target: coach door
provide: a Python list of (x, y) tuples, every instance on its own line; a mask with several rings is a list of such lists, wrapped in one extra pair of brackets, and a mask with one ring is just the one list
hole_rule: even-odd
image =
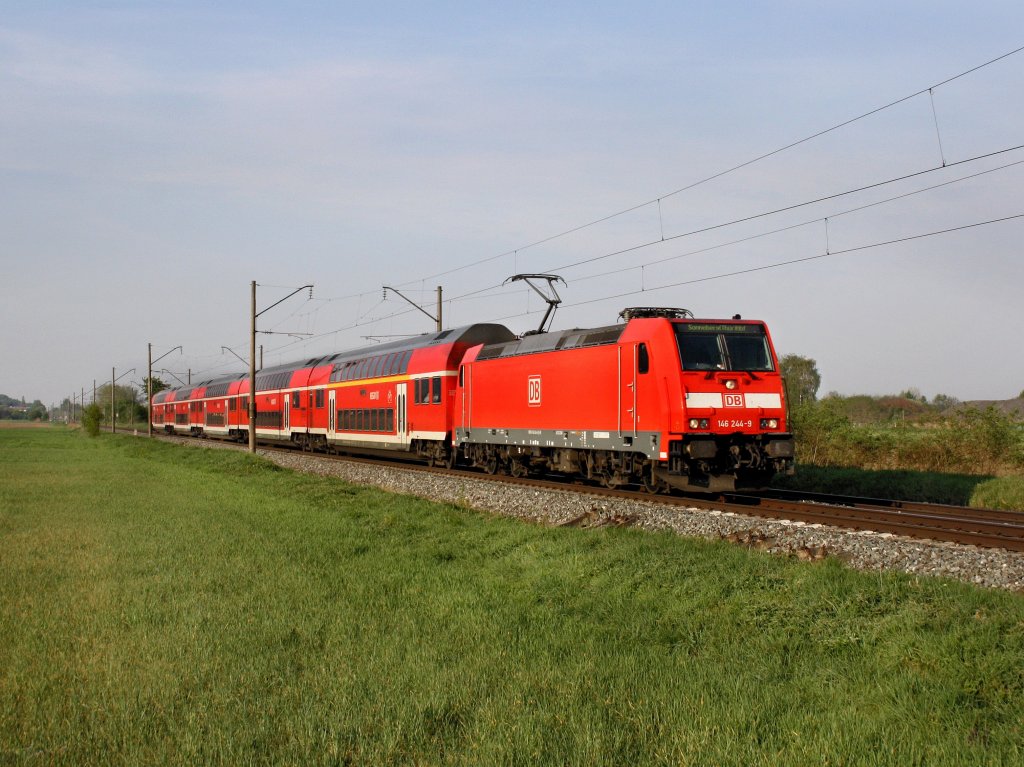
[(283, 406), (282, 410), (283, 414), (283, 430), (288, 433), (290, 426), (291, 394), (287, 391), (282, 393)]
[(398, 443), (404, 447), (408, 447), (409, 442), (407, 418), (407, 383), (398, 383), (396, 386), (396, 411), (395, 420)]
[[(632, 438), (636, 437), (638, 416), (638, 393), (637, 388), (641, 378), (637, 375), (639, 358), (646, 354), (646, 346), (642, 344), (618, 345), (619, 366), (619, 436)], [(643, 353), (640, 352), (639, 347), (643, 347)]]
[(460, 422), (467, 433), (472, 427), (472, 417), (471, 413), (472, 405), (472, 375), (474, 366), (470, 365), (462, 365), (460, 368), (459, 379), (461, 410), (461, 418)]
[(336, 429), (336, 418), (337, 414), (335, 402), (335, 391), (331, 390), (329, 393), (329, 406), (328, 429), (328, 438), (334, 437)]

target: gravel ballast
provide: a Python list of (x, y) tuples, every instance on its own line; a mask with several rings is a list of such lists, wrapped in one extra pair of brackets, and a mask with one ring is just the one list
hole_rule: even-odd
[[(870, 571), (895, 570), (911, 574), (953, 578), (986, 587), (1024, 591), (1024, 553), (898, 536), (892, 534), (850, 530), (800, 522), (767, 519), (728, 512), (669, 506), (650, 500), (609, 499), (573, 490), (547, 490), (503, 484), (480, 479), (423, 472), (403, 468), (325, 458), (306, 453), (259, 450), (259, 454), (282, 467), (386, 490), (555, 526), (568, 525), (591, 527), (606, 525), (628, 525), (651, 531), (672, 531), (683, 536), (728, 541), (768, 552), (812, 560), (835, 556), (854, 568)], [(239, 448), (225, 443), (180, 439), (181, 443), (195, 446)]]

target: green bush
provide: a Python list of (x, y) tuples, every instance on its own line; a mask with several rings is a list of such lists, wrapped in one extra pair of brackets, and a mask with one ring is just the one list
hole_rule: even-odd
[(98, 404), (94, 403), (89, 405), (84, 409), (82, 417), (82, 424), (87, 434), (92, 437), (99, 436), (103, 413), (102, 409)]
[(828, 398), (820, 403), (806, 403), (792, 409), (791, 422), (797, 445), (798, 463), (823, 467), (855, 467), (874, 470), (907, 470), (987, 475), (1012, 473), (1024, 467), (1024, 424), (991, 406), (983, 410), (970, 408), (918, 422), (899, 419), (887, 423), (855, 424), (847, 413), (847, 406), (839, 398)]
[(996, 466), (1010, 460), (1015, 447), (1020, 448), (1019, 428), (1009, 416), (990, 406), (984, 410), (969, 408), (958, 413), (956, 417), (958, 431), (965, 436), (965, 446), (978, 460)]
[(818, 465), (832, 465), (839, 456), (843, 442), (842, 435), (849, 431), (851, 424), (849, 417), (838, 409), (833, 400), (829, 399), (819, 403), (806, 403), (794, 407), (791, 412), (791, 427), (795, 435), (798, 461)]

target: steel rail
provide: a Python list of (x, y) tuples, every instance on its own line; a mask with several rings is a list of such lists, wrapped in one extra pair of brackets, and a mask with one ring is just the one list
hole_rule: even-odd
[(950, 515), (969, 515), (975, 518), (979, 512), (983, 512), (986, 519), (996, 519), (1024, 524), (1024, 511), (992, 509), (980, 509), (957, 505), (932, 503), (894, 499), (885, 499), (801, 491), (781, 490), (772, 489), (748, 494), (734, 494), (734, 498), (753, 497), (758, 499), (793, 500), (808, 502), (817, 502), (829, 505), (846, 506), (873, 507), (904, 511), (917, 511), (929, 513), (938, 513), (943, 511)]
[[(460, 469), (403, 465), (407, 469), (523, 486), (642, 501), (672, 506), (723, 511), (748, 516), (826, 525), (841, 528), (1024, 552), (1024, 513), (1016, 512), (880, 499), (857, 499), (842, 497), (842, 503), (824, 503), (820, 494), (810, 494), (807, 500), (787, 500), (754, 496), (735, 496), (737, 500), (690, 495), (655, 495), (638, 491), (604, 487), (565, 480), (520, 478)], [(363, 457), (335, 456), (341, 459), (378, 464), (387, 462)]]
[[(705, 494), (667, 495), (587, 484), (568, 478), (520, 478), (465, 469), (432, 467), (406, 461), (363, 456), (309, 453), (318, 458), (390, 467), (480, 481), (489, 481), (534, 488), (632, 500), (669, 506), (722, 511), (745, 516), (823, 525), (859, 531), (893, 534), (913, 538), (1024, 552), (1024, 512), (974, 508), (940, 504), (807, 493), (769, 491), (752, 495), (731, 493), (714, 497)], [(262, 445), (261, 449), (297, 452), (295, 447)]]

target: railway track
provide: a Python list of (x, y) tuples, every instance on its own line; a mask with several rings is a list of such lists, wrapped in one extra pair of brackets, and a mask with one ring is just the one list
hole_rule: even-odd
[[(579, 492), (597, 496), (643, 500), (673, 506), (733, 512), (744, 515), (828, 525), (845, 529), (864, 530), (992, 548), (1024, 552), (1024, 512), (986, 509), (895, 500), (861, 498), (789, 491), (772, 491), (757, 494), (687, 495), (653, 495), (634, 490), (608, 488), (560, 479), (517, 478), (504, 475), (490, 475), (482, 472), (404, 464), (402, 468), (529, 487)], [(393, 466), (395, 462), (349, 456), (331, 456), (340, 460), (355, 460)]]
[[(498, 474), (492, 475), (476, 471), (425, 466), (421, 463), (379, 459), (363, 456), (317, 454), (316, 458), (402, 468), (407, 470), (542, 489), (577, 492), (598, 497), (642, 500), (667, 506), (725, 511), (743, 515), (824, 525), (861, 531), (869, 531), (1020, 552), (1024, 552), (1024, 512), (975, 508), (917, 502), (771, 490), (755, 494), (733, 493), (714, 495), (654, 495), (637, 490), (602, 487), (561, 478), (519, 478)], [(296, 453), (294, 448), (264, 446), (263, 449)]]
[[(1024, 512), (982, 509), (927, 503), (845, 497), (827, 497), (820, 494), (787, 493), (785, 498), (760, 494), (756, 495), (730, 494), (711, 497), (692, 494), (676, 496), (650, 495), (632, 491), (574, 485), (572, 489), (605, 496), (636, 499), (640, 497), (654, 502), (675, 506), (734, 512), (739, 514), (825, 525), (856, 530), (867, 530), (906, 536), (1024, 552)], [(518, 480), (502, 477), (503, 481), (565, 489), (565, 484), (543, 481)]]
[(786, 493), (781, 496), (775, 492), (753, 496), (736, 496), (730, 505), (733, 511), (749, 502), (754, 514), (777, 519), (790, 519), (858, 530), (866, 530), (1015, 551), (1024, 551), (1024, 512), (880, 499), (871, 499), (808, 493)]

